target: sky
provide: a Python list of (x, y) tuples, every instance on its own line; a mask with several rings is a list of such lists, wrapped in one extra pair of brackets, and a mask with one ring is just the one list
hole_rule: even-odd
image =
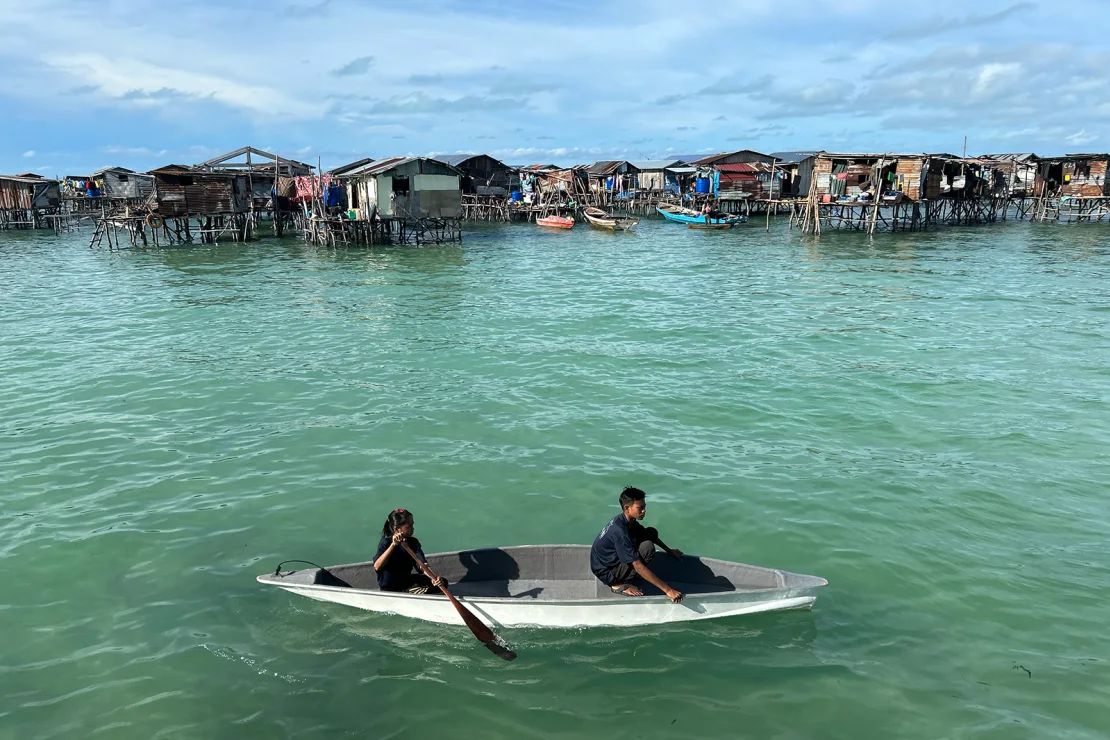
[(1042, 155), (1110, 150), (1110, 4), (1102, 0), (884, 3), (775, 0), (552, 2), (289, 0), (166, 3), (162, 0), (0, 0), (0, 172), (65, 176), (116, 164), (143, 171), (171, 163), (193, 164), (246, 145), (328, 168), (365, 157), (486, 152), (509, 163), (586, 163), (602, 159), (643, 159), (741, 149), (962, 153), (966, 136), (968, 154), (1032, 151)]

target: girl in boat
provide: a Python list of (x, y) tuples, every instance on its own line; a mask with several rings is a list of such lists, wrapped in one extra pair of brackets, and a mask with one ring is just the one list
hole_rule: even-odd
[(405, 591), (415, 594), (437, 593), (440, 585), (446, 586), (448, 581), (438, 576), (434, 581), (419, 572), (415, 561), (399, 544), (404, 541), (414, 552), (423, 564), (427, 562), (418, 539), (413, 536), (414, 520), (412, 513), (403, 508), (396, 508), (387, 516), (382, 529), (382, 534), (373, 563), (379, 587), (383, 591)]

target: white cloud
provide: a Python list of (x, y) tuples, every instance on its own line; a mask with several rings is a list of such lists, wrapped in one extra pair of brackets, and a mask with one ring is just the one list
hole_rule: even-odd
[(1065, 137), (1064, 140), (1069, 144), (1075, 146), (1087, 145), (1098, 140), (1099, 136), (1087, 132), (1085, 128), (1081, 130)]
[(321, 116), (321, 108), (288, 97), (284, 93), (268, 87), (237, 82), (227, 78), (168, 67), (132, 58), (115, 57), (111, 58), (93, 54), (57, 55), (48, 61), (54, 68), (73, 77), (75, 81), (95, 85), (102, 94), (139, 107), (161, 107), (174, 100), (184, 98), (197, 100), (210, 99), (230, 107), (242, 109), (255, 113), (286, 117), (309, 118)]
[(23, 151), (22, 157), (27, 158), (31, 158), (37, 155), (35, 150), (28, 150), (24, 152)]
[(980, 96), (988, 93), (1000, 86), (1020, 79), (1022, 71), (1022, 65), (1016, 62), (1008, 62), (1006, 63), (989, 63), (982, 66), (976, 76), (971, 90), (973, 94)]

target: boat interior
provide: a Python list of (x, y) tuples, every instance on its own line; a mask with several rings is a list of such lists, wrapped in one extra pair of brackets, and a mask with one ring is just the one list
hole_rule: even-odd
[[(589, 545), (552, 545), (496, 548), (434, 554), (428, 557), (429, 567), (449, 581), (451, 592), (462, 597), (562, 600), (584, 600), (600, 598), (621, 598), (594, 577), (589, 567)], [(650, 564), (651, 569), (663, 580), (687, 594), (701, 594), (807, 588), (825, 585), (824, 579), (772, 569), (688, 555), (676, 559), (659, 550)], [(375, 591), (378, 587), (372, 564), (368, 562), (284, 574), (270, 582), (281, 584), (310, 584), (346, 587)], [(633, 581), (647, 595), (660, 595), (660, 591), (638, 578)]]

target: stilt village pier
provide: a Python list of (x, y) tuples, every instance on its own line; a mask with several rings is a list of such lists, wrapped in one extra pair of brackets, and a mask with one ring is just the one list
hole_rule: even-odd
[(827, 231), (884, 232), (920, 231), (952, 226), (985, 225), (1010, 219), (1063, 223), (1110, 223), (1110, 154), (1072, 154), (1042, 157), (1032, 153), (987, 154), (971, 157), (940, 153), (842, 153), (823, 151), (760, 152), (745, 150), (640, 161), (606, 160), (570, 167), (547, 163), (509, 165), (487, 154), (365, 158), (328, 170), (247, 145), (201, 163), (167, 165), (142, 173), (120, 166), (54, 179), (32, 172), (0, 176), (0, 229), (90, 230), (90, 247), (114, 249), (247, 241), (266, 236), (298, 235), (310, 244), (336, 247), (443, 244), (461, 241), (463, 222), (541, 221), (555, 216), (580, 220), (585, 208), (629, 216), (655, 216), (660, 208), (675, 207), (757, 220), (788, 219), (790, 227), (815, 236)]

